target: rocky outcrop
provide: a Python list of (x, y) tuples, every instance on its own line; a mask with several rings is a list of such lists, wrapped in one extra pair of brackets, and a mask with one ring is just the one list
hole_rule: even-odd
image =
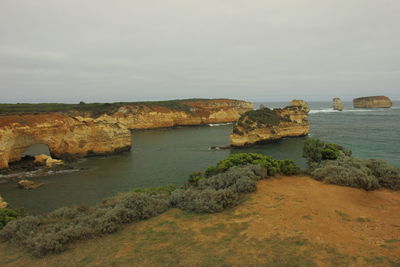
[(34, 164), (39, 165), (45, 166), (50, 168), (56, 165), (62, 165), (64, 162), (61, 160), (54, 159), (50, 156), (42, 154), (38, 155), (37, 154), (34, 158)]
[(8, 207), (8, 203), (4, 201), (4, 200), (0, 195), (0, 208), (7, 208)]
[(179, 108), (170, 107), (162, 105), (131, 104), (122, 106), (114, 114), (104, 114), (99, 118), (112, 122), (117, 122), (125, 126), (130, 129), (143, 129), (158, 128), (180, 126), (201, 125), (206, 124), (234, 122), (238, 120), (241, 114), (245, 112), (253, 109), (253, 105), (248, 102), (236, 100), (222, 99), (216, 99), (214, 100), (205, 100), (181, 101)]
[(40, 187), (44, 185), (43, 183), (38, 183), (28, 180), (21, 180), (17, 183), (19, 188), (28, 190), (32, 190)]
[(108, 154), (123, 151), (129, 150), (131, 146), (131, 132), (126, 128), (116, 123), (112, 123), (99, 119), (76, 117), (58, 113), (50, 113), (46, 114), (34, 114), (18, 115), (0, 116), (0, 168), (7, 168), (9, 162), (17, 161), (21, 159), (22, 153), (28, 149), (31, 145), (38, 144), (47, 144), (52, 156), (58, 158), (66, 158), (72, 156), (84, 156)]
[[(241, 114), (253, 109), (252, 103), (243, 101), (226, 99), (198, 100), (189, 100), (133, 103), (95, 104), (89, 105), (83, 104), (81, 109), (72, 109), (61, 112), (26, 114), (24, 110), (17, 110), (22, 115), (0, 115), (0, 168), (7, 168), (9, 162), (21, 160), (21, 154), (34, 144), (44, 144), (48, 145), (51, 155), (56, 158), (67, 158), (71, 156), (77, 156), (82, 157), (86, 156), (107, 154), (129, 150), (131, 146), (131, 138), (130, 129), (157, 128), (190, 125), (196, 125), (232, 122), (238, 120)], [(22, 108), (15, 104), (14, 110)], [(40, 105), (36, 108), (40, 111)]]
[(333, 98), (333, 101), (332, 106), (334, 110), (343, 111), (344, 107), (342, 102), (340, 98)]
[(367, 97), (362, 97), (353, 99), (353, 104), (354, 108), (388, 108), (392, 107), (392, 102), (388, 97), (384, 96), (371, 96)]
[(307, 135), (309, 131), (308, 114), (310, 110), (306, 102), (297, 100), (291, 102), (290, 106), (280, 109), (273, 109), (273, 110), (266, 108), (247, 112), (241, 116), (238, 122), (236, 123), (230, 136), (232, 146), (240, 147), (260, 143), (275, 141), (279, 140), (285, 137), (294, 137)]

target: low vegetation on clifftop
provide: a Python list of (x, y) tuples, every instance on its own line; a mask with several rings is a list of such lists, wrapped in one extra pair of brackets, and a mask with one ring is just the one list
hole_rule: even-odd
[(48, 214), (35, 216), (28, 216), (13, 220), (9, 220), (7, 225), (0, 232), (0, 240), (13, 242), (24, 247), (34, 255), (39, 256), (64, 251), (73, 241), (88, 239), (92, 237), (115, 232), (124, 224), (142, 220), (158, 215), (173, 207), (177, 207), (188, 212), (203, 213), (213, 213), (222, 211), (227, 208), (238, 205), (244, 194), (253, 192), (257, 189), (256, 181), (270, 177), (279, 173), (288, 175), (297, 173), (299, 169), (292, 161), (278, 161), (264, 155), (243, 153), (232, 155), (206, 171), (207, 176), (197, 172), (198, 177), (193, 180), (193, 174), (182, 189), (176, 189), (171, 186), (160, 188), (135, 190), (112, 197), (93, 207), (81, 206), (66, 208), (61, 208)]
[(305, 142), (303, 154), (308, 161), (308, 171), (311, 176), (317, 180), (332, 184), (361, 188), (367, 190), (373, 190), (381, 188), (386, 188), (392, 190), (400, 190), (400, 169), (392, 166), (381, 160), (373, 159), (365, 160), (351, 157), (351, 151), (335, 144), (325, 143), (317, 139), (309, 139)]
[[(79, 206), (59, 209), (47, 214), (32, 216), (24, 216), (10, 209), (0, 209), (0, 223), (3, 228), (0, 232), (0, 240), (11, 242), (23, 247), (33, 255), (41, 257), (51, 253), (58, 253), (67, 249), (71, 243), (118, 231), (125, 224), (141, 221), (158, 215), (172, 208), (177, 208), (190, 213), (217, 213), (236, 206), (243, 201), (245, 195), (257, 191), (257, 181), (280, 175), (294, 175), (300, 172), (299, 168), (292, 160), (276, 160), (269, 156), (253, 153), (240, 153), (233, 154), (202, 172), (192, 173), (183, 187), (170, 186), (155, 188), (135, 189), (130, 192), (121, 193), (113, 197), (106, 199), (101, 203), (92, 207), (83, 205)], [(352, 158), (350, 151), (338, 145), (326, 143), (316, 139), (308, 139), (304, 147), (304, 155), (308, 160), (308, 171), (314, 179), (328, 183), (371, 190), (382, 188), (394, 190), (400, 190), (400, 170), (378, 160), (363, 160)]]
[[(107, 114), (110, 115), (114, 113), (121, 107), (129, 105), (153, 107), (163, 107), (177, 111), (191, 112), (191, 106), (186, 103), (189, 102), (195, 102), (208, 101), (212, 99), (209, 99), (192, 98), (194, 99), (183, 99), (159, 101), (125, 102), (101, 103), (86, 103), (81, 101), (79, 104), (53, 103), (41, 103), (35, 104), (29, 103), (7, 104), (0, 104), (0, 114), (25, 114), (36, 113), (57, 112), (72, 113), (70, 112), (87, 113), (91, 113), (93, 117), (97, 117), (103, 114)], [(216, 100), (228, 100), (226, 99), (213, 99)]]

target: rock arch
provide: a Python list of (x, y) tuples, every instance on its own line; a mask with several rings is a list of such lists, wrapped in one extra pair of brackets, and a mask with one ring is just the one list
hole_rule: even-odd
[(7, 168), (9, 162), (17, 161), (21, 159), (23, 152), (33, 145), (38, 144), (46, 144), (49, 148), (51, 155), (57, 158), (64, 158), (68, 156), (82, 156), (108, 154), (131, 149), (131, 133), (127, 128), (118, 124), (90, 118), (72, 117), (64, 114), (52, 113), (45, 114), (16, 115), (10, 116), (0, 116), (0, 168)]

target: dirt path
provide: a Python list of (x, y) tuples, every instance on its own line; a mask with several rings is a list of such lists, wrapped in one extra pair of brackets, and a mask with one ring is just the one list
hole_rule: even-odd
[(258, 182), (258, 192), (250, 195), (239, 207), (218, 214), (200, 215), (189, 214), (175, 209), (155, 218), (127, 226), (117, 233), (85, 242), (79, 242), (63, 253), (39, 259), (30, 256), (19, 248), (6, 244), (0, 244), (0, 266), (7, 266), (162, 266), (334, 266), (400, 266), (400, 192), (379, 191), (369, 192), (357, 189), (322, 184), (307, 177), (283, 177)]

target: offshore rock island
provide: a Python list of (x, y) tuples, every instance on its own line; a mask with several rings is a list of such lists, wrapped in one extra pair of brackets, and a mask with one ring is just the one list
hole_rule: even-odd
[(302, 100), (293, 100), (290, 106), (283, 108), (274, 109), (264, 108), (257, 110), (249, 111), (243, 114), (234, 126), (232, 133), (230, 136), (232, 146), (239, 147), (251, 145), (255, 144), (280, 140), (285, 137), (295, 137), (308, 135), (309, 130), (308, 115), (310, 110), (306, 102)]
[(353, 99), (353, 104), (354, 108), (388, 108), (392, 107), (392, 102), (388, 97), (384, 96), (370, 96), (366, 97), (362, 97)]
[(24, 151), (34, 144), (44, 144), (48, 145), (51, 155), (56, 158), (81, 157), (111, 154), (130, 150), (132, 144), (130, 130), (135, 129), (158, 128), (191, 125), (199, 125), (211, 123), (223, 123), (237, 121), (242, 113), (253, 109), (252, 103), (238, 100), (222, 99), (192, 99), (188, 100), (181, 100), (150, 102), (117, 103), (67, 104), (6, 104), (0, 105), (0, 168), (7, 168), (9, 163), (20, 160)]

